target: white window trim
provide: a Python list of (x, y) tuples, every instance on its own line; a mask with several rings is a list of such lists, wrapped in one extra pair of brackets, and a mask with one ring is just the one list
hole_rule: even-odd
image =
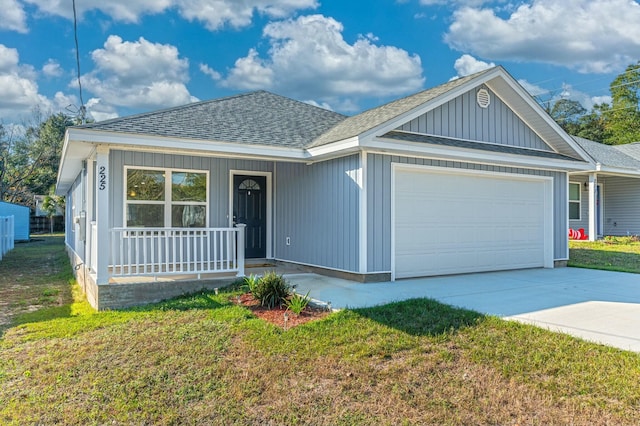
[[(579, 207), (578, 208), (578, 218), (573, 220), (570, 216), (570, 210), (568, 207), (568, 212), (569, 220), (575, 222), (580, 221), (582, 220), (581, 215), (581, 201), (582, 197), (581, 194), (582, 190), (582, 186), (583, 184), (579, 182), (572, 182), (570, 181), (567, 195), (568, 205), (572, 203), (577, 203)], [(572, 184), (578, 185), (578, 200), (570, 200), (569, 198), (571, 193), (570, 188)]]
[[(209, 193), (210, 189), (209, 170), (172, 168), (155, 167), (128, 165), (124, 167), (123, 182), (123, 227), (128, 228), (127, 221), (127, 205), (133, 204), (164, 205), (164, 228), (173, 228), (171, 221), (172, 217), (171, 208), (174, 204), (187, 205), (204, 205), (206, 210), (205, 228), (209, 228), (210, 217)], [(128, 170), (138, 170), (161, 171), (165, 173), (165, 200), (161, 201), (141, 200), (127, 200), (127, 183)], [(204, 202), (183, 201), (174, 203), (172, 199), (172, 188), (171, 184), (166, 184), (172, 180), (168, 177), (175, 172), (180, 173), (196, 173), (205, 174), (206, 184), (206, 196)]]

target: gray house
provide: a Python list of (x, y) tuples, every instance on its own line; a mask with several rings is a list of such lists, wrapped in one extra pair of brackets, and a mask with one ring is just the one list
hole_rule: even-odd
[(245, 258), (265, 258), (312, 268), (316, 271), (366, 281), (561, 265), (568, 259), (568, 197), (570, 172), (586, 172), (596, 167), (578, 143), (565, 133), (503, 68), (495, 67), (349, 117), (262, 91), (76, 127), (67, 130), (56, 191), (67, 196), (66, 243), (80, 280), (95, 307), (105, 307), (101, 299), (122, 284), (187, 275), (195, 279), (230, 273), (243, 276)]
[(640, 143), (612, 146), (606, 145), (578, 137), (573, 137), (587, 153), (595, 165), (594, 169), (588, 173), (571, 173), (569, 187), (569, 226), (573, 229), (584, 229), (590, 241), (606, 235), (620, 236), (631, 235), (640, 235), (640, 165)]

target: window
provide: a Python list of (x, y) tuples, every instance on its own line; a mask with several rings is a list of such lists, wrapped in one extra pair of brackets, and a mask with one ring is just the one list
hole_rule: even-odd
[(581, 184), (579, 183), (569, 183), (569, 220), (581, 220)]
[(190, 171), (126, 168), (126, 189), (125, 214), (127, 227), (207, 227), (207, 173)]

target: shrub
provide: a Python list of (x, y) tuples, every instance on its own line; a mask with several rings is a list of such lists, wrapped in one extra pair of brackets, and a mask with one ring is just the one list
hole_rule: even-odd
[(295, 314), (298, 315), (306, 308), (310, 301), (309, 292), (308, 292), (303, 296), (298, 294), (294, 294), (290, 299), (286, 301), (287, 308)]
[(281, 306), (286, 301), (290, 294), (290, 288), (283, 276), (272, 271), (267, 273), (266, 273), (260, 278), (256, 287), (253, 293), (254, 297), (260, 301), (261, 305), (271, 309), (277, 305)]
[(255, 292), (260, 280), (260, 277), (256, 275), (252, 274), (249, 276), (244, 278), (244, 284), (248, 286), (249, 292), (250, 292), (255, 295)]

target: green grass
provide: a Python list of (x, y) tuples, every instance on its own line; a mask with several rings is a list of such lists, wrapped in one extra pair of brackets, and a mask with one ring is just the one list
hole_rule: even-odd
[(593, 242), (587, 241), (569, 241), (570, 252), (568, 266), (636, 273), (640, 273), (640, 242), (637, 237), (605, 237), (604, 239)]
[(254, 317), (250, 311), (230, 302), (241, 290), (227, 289), (218, 294), (200, 293), (137, 309), (95, 313), (75, 290), (72, 301), (63, 308), (54, 306), (14, 316), (0, 341), (0, 424), (331, 424), (635, 424), (640, 414), (640, 355), (589, 343), (567, 336), (445, 305), (428, 299), (417, 299), (373, 308), (341, 311), (323, 319), (285, 331)]

